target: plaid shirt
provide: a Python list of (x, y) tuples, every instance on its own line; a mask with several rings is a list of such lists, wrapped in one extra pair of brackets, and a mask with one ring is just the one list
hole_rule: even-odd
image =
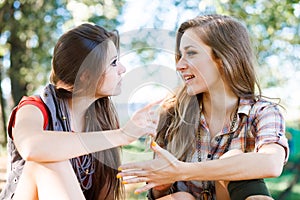
[[(240, 99), (238, 110), (237, 121), (232, 132), (229, 132), (230, 128), (230, 124), (225, 125), (222, 131), (211, 138), (208, 127), (203, 114), (200, 117), (200, 121), (201, 157), (201, 161), (205, 161), (215, 159), (217, 159), (225, 153), (228, 140), (231, 136), (232, 139), (228, 150), (235, 149), (239, 149), (245, 152), (256, 152), (265, 144), (276, 143), (284, 147), (286, 151), (285, 163), (287, 161), (289, 154), (289, 149), (287, 139), (285, 135), (285, 123), (282, 115), (277, 105), (268, 101), (262, 99), (255, 102), (252, 100)], [(188, 182), (178, 182), (177, 185), (179, 191), (187, 191), (194, 195), (198, 199), (200, 199), (200, 194), (202, 190), (202, 186), (208, 184), (208, 182), (194, 181)], [(198, 154), (196, 151), (192, 157), (191, 162), (198, 162)], [(214, 190), (214, 185), (212, 182), (213, 192)], [(213, 194), (214, 198), (215, 194)]]

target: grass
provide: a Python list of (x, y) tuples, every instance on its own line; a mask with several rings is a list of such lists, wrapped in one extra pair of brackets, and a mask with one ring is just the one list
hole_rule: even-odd
[[(273, 198), (275, 199), (279, 199), (279, 195), (287, 188), (289, 184), (293, 179), (294, 174), (288, 172), (284, 172), (280, 177), (276, 178), (265, 179), (267, 185)], [(300, 198), (300, 183), (298, 182), (293, 188), (290, 192), (284, 199), (285, 200), (299, 200)]]
[[(300, 168), (299, 164), (300, 154), (292, 154), (289, 159), (289, 161), (285, 166), (283, 171), (280, 177), (274, 178), (266, 179), (266, 182), (270, 191), (272, 195), (275, 199), (279, 199), (279, 195), (288, 188), (289, 185), (294, 181), (295, 177), (295, 175), (299, 173)], [(300, 182), (298, 181), (293, 187), (291, 191), (288, 194), (288, 195), (281, 199), (288, 200), (299, 200), (300, 198)], [(296, 167), (293, 166), (296, 164)]]
[[(129, 145), (125, 146), (122, 148), (123, 158), (122, 163), (140, 162), (153, 159), (153, 153), (149, 150), (145, 149), (145, 146), (149, 146), (150, 145), (146, 144), (145, 139), (141, 139), (134, 142)], [(135, 189), (136, 189), (143, 186), (145, 184), (143, 183), (141, 184), (133, 184), (125, 185), (126, 196), (126, 200), (146, 200), (146, 192), (139, 194), (134, 194)]]

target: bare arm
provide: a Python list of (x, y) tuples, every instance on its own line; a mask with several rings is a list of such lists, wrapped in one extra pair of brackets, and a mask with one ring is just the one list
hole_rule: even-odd
[(273, 143), (274, 144), (267, 144), (262, 146), (258, 152), (243, 153), (230, 157), (226, 158), (207, 162), (195, 163), (187, 163), (183, 166), (186, 173), (185, 180), (225, 180), (229, 181), (234, 180), (240, 180), (260, 178), (265, 178), (276, 177), (280, 175), (282, 171), (284, 163), (285, 157), (285, 151), (283, 147), (277, 144)]
[(151, 106), (146, 107), (138, 111), (126, 125), (121, 129), (97, 132), (79, 133), (75, 133), (56, 131), (47, 131), (43, 130), (43, 125), (44, 121), (42, 113), (35, 105), (25, 105), (19, 109), (16, 115), (15, 126), (12, 132), (16, 146), (23, 159), (33, 161), (46, 162), (59, 161), (68, 159), (93, 152), (99, 151), (111, 148), (128, 144), (145, 134), (154, 134), (155, 132), (156, 125), (151, 122), (150, 126), (146, 116), (150, 116), (148, 112)]

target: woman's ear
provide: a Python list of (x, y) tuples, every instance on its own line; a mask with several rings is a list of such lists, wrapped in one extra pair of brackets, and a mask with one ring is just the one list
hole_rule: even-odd
[(218, 57), (215, 55), (214, 58), (214, 60), (220, 70), (221, 69), (223, 68), (223, 63), (222, 59)]
[(215, 61), (219, 69), (222, 69), (223, 67), (223, 62), (220, 58), (216, 58)]
[(221, 69), (223, 68), (223, 61), (222, 60), (213, 49), (212, 52), (212, 58), (215, 63), (216, 63), (218, 68)]

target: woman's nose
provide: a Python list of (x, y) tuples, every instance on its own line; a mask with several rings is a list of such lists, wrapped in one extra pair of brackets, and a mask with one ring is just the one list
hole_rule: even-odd
[(119, 70), (118, 69), (119, 74), (122, 74), (126, 72), (126, 69), (124, 65), (119, 61), (118, 60), (118, 64)]
[(177, 62), (176, 66), (176, 70), (178, 71), (182, 71), (186, 69), (187, 67), (187, 62), (182, 58)]

